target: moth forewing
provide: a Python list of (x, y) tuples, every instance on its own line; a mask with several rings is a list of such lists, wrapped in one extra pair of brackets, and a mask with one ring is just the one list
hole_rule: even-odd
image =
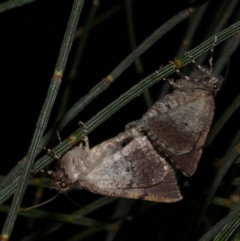
[(118, 152), (111, 156), (105, 157), (84, 179), (80, 184), (86, 189), (95, 193), (113, 196), (141, 199), (159, 202), (174, 202), (179, 200), (182, 198), (177, 185), (174, 172), (168, 163), (155, 151), (150, 143), (144, 135), (136, 138)]
[(174, 91), (155, 103), (149, 111), (143, 115), (143, 118), (128, 125), (126, 128), (133, 127), (146, 134), (156, 151), (174, 164), (175, 167), (179, 168), (182, 173), (187, 176), (191, 176), (195, 171), (202, 153), (202, 148), (204, 144), (212, 122), (215, 107), (214, 96), (220, 88), (224, 79), (220, 76), (213, 76), (207, 68), (197, 65), (199, 69), (195, 71), (188, 77), (184, 77), (173, 83)]
[[(80, 189), (84, 188), (89, 191), (95, 193), (105, 195), (138, 199), (160, 202), (174, 202), (182, 199), (177, 185), (174, 172), (170, 165), (165, 160), (165, 159), (156, 152), (145, 135), (135, 129), (131, 129), (121, 134), (98, 145), (88, 152), (82, 146), (76, 147), (71, 151), (66, 154), (60, 159), (56, 171), (53, 176), (55, 179), (52, 184), (52, 188), (60, 192), (64, 192), (76, 189)], [(87, 162), (80, 158), (87, 157)], [(88, 163), (87, 167), (84, 163)]]
[[(81, 145), (68, 152), (60, 159), (56, 172), (50, 172), (54, 179), (52, 184), (52, 188), (60, 192), (65, 192), (74, 189), (80, 189), (84, 188), (92, 192), (105, 195), (141, 199), (159, 202), (175, 202), (182, 198), (177, 185), (173, 168), (169, 165), (167, 161), (171, 161), (184, 175), (191, 176), (195, 171), (202, 153), (202, 149), (211, 125), (215, 109), (214, 97), (220, 89), (223, 82), (223, 77), (212, 75), (212, 56), (210, 61), (210, 69), (200, 66), (193, 59), (192, 61), (197, 68), (190, 76), (185, 76), (178, 70), (175, 71), (182, 77), (175, 82), (169, 81), (173, 85), (174, 91), (155, 103), (149, 111), (139, 120), (127, 124), (125, 132), (90, 149), (89, 149), (87, 140), (85, 148)], [(214, 46), (218, 38), (215, 38)]]

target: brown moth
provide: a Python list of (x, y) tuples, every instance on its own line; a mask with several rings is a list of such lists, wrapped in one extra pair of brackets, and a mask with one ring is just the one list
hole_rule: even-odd
[(132, 128), (125, 132), (109, 140), (105, 141), (91, 149), (89, 149), (87, 138), (85, 141), (86, 147), (81, 144), (75, 147), (60, 158), (55, 172), (51, 171), (49, 173), (54, 179), (50, 188), (57, 190), (60, 194), (73, 190), (85, 189), (91, 192), (99, 194), (112, 196), (146, 200), (158, 202), (175, 202), (181, 200), (182, 198), (177, 185), (174, 171), (170, 165), (165, 161), (165, 158), (158, 154), (154, 149), (146, 136)]
[(140, 120), (130, 123), (125, 127), (128, 129), (134, 127), (146, 134), (157, 152), (168, 159), (186, 176), (191, 176), (195, 171), (202, 153), (202, 149), (211, 125), (215, 108), (214, 95), (219, 91), (223, 81), (222, 77), (212, 75), (211, 70), (196, 64), (194, 59), (192, 62), (195, 63), (197, 68), (190, 76), (184, 76), (177, 71), (183, 77), (175, 82), (170, 81), (174, 88), (172, 93), (167, 95), (162, 99), (156, 102)]

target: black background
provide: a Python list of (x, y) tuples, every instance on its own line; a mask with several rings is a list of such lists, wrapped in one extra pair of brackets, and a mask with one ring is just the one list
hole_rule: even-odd
[[(5, 175), (27, 152), (35, 127), (36, 122), (46, 94), (53, 72), (73, 1), (59, 1), (49, 0), (47, 1), (39, 1), (0, 14), (1, 43), (1, 64), (0, 68), (1, 84), (1, 149), (0, 174)], [(73, 84), (68, 106), (69, 108), (121, 62), (131, 51), (129, 42), (125, 8), (124, 7), (114, 16), (93, 28), (87, 41), (77, 77)], [(161, 204), (145, 213), (136, 214), (132, 222), (128, 223), (130, 230), (123, 240), (143, 240), (148, 237), (152, 240), (173, 240), (186, 234), (190, 218), (195, 211), (194, 200), (200, 199), (204, 189), (210, 185), (215, 170), (211, 168), (206, 172), (202, 163), (199, 169), (190, 180), (192, 189), (183, 189), (184, 201), (174, 204)], [(163, 1), (150, 1), (136, 0), (133, 4), (133, 12), (135, 32), (138, 45), (162, 24), (189, 5), (189, 1), (179, 1), (175, 0)], [(141, 79), (132, 65), (103, 93), (75, 118), (61, 134), (62, 140), (71, 134), (78, 126), (78, 121), (85, 122), (127, 90)], [(162, 65), (167, 64), (169, 60), (173, 60), (188, 26), (188, 19), (179, 24), (159, 40), (145, 53), (141, 57), (144, 68), (144, 77), (152, 73)], [(121, 109), (89, 135), (90, 145), (93, 146), (122, 132), (126, 124), (141, 117), (146, 112), (147, 107), (141, 95)], [(239, 61), (239, 48), (229, 60), (229, 68), (225, 84), (216, 97), (216, 111), (214, 122), (219, 118), (234, 98), (239, 92), (239, 78), (240, 74)], [(217, 137), (215, 141), (203, 156), (202, 162), (207, 162), (223, 156), (228, 146), (238, 129), (239, 123), (239, 109), (231, 118)], [(192, 47), (196, 46), (208, 38), (202, 39), (206, 29), (217, 10), (218, 1), (211, 1), (210, 9), (206, 12), (194, 36)], [(44, 209), (62, 213), (70, 212), (76, 209), (64, 196), (43, 208)], [(77, 226), (66, 225), (62, 232), (49, 236), (47, 240), (65, 240), (71, 232), (76, 232)], [(98, 196), (84, 191), (72, 195), (77, 202), (87, 205)], [(48, 128), (53, 125), (59, 106), (62, 94), (67, 84), (64, 77), (63, 82), (51, 116)], [(18, 218), (11, 240), (15, 240), (27, 234), (22, 228), (26, 218)], [(98, 16), (118, 3), (125, 3), (121, 0), (103, 0), (98, 11)], [(110, 204), (108, 207), (95, 213), (92, 217), (100, 219), (110, 215), (115, 206)], [(79, 25), (84, 26), (92, 1), (87, 0), (83, 9)], [(33, 188), (29, 188), (24, 199), (24, 206), (31, 205), (33, 197)], [(150, 89), (153, 100), (156, 101), (162, 83), (158, 83)], [(65, 72), (67, 72), (70, 68), (76, 46), (74, 43)], [(91, 240), (104, 240), (105, 233), (101, 232), (100, 236), (96, 235)], [(221, 47), (217, 46), (214, 52), (218, 57), (221, 53)], [(44, 195), (43, 199), (51, 197), (54, 193), (49, 191)], [(46, 225), (42, 219), (36, 221), (36, 226)], [(230, 26), (234, 20), (230, 17), (226, 26)], [(1, 225), (4, 221), (6, 214), (1, 214)], [(226, 67), (222, 73), (224, 77), (227, 71)], [(140, 205), (142, 201), (136, 201)]]

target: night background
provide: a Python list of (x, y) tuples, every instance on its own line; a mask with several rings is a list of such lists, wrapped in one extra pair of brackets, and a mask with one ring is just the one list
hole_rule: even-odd
[[(230, 153), (239, 142), (240, 137), (239, 122), (240, 124), (239, 99), (240, 76), (239, 59), (239, 46), (229, 59), (221, 74), (226, 79), (222, 88), (215, 98), (216, 108), (212, 126), (222, 117), (226, 110), (233, 111), (212, 142), (204, 151), (196, 172), (191, 178), (184, 177), (177, 169), (176, 174), (183, 200), (176, 203), (156, 203), (139, 200), (121, 199), (104, 199), (107, 204), (99, 204), (98, 208), (88, 214), (78, 224), (66, 217), (80, 208), (71, 203), (64, 195), (60, 195), (52, 202), (36, 209), (27, 211), (17, 218), (10, 240), (115, 240), (198, 240), (233, 210), (237, 210), (240, 201), (239, 176), (240, 168), (237, 157), (221, 181), (214, 196), (224, 199), (222, 204), (212, 203), (208, 208), (199, 226), (200, 214), (214, 179)], [(4, 1), (0, 2), (1, 86), (1, 149), (0, 174), (2, 178), (24, 157), (28, 150), (38, 117), (52, 77), (73, 2), (68, 0), (37, 1), (2, 12)], [(136, 46), (140, 44), (159, 27), (181, 11), (192, 6), (190, 1), (102, 0), (96, 8), (90, 30), (87, 37), (74, 79), (69, 80), (69, 76), (77, 48), (84, 34), (83, 30), (91, 13), (94, 1), (85, 0), (77, 30), (64, 74), (62, 83), (47, 126), (47, 132), (61, 116), (108, 74), (133, 51), (130, 43), (127, 12), (130, 2)], [(135, 63), (126, 69), (107, 89), (96, 98), (59, 133), (63, 141), (79, 127), (78, 121), (86, 122), (113, 101), (141, 80), (167, 64), (221, 31), (240, 20), (240, 3), (237, 1), (211, 0), (205, 8), (201, 7), (189, 17), (179, 23), (151, 46), (140, 58), (142, 68), (137, 69)], [(142, 94), (135, 98), (114, 114), (88, 135), (91, 147), (117, 135), (124, 130), (126, 124), (141, 117), (158, 98), (167, 94), (162, 91), (168, 84), (163, 80), (149, 88), (150, 104)], [(50, 177), (41, 173), (34, 176), (47, 181), (36, 185), (29, 185), (22, 202), (24, 208), (47, 200), (57, 193), (49, 189)], [(68, 193), (73, 200), (86, 208), (79, 210), (83, 213), (89, 210), (87, 206), (103, 197), (83, 190)], [(225, 45), (229, 43), (231, 37), (214, 48), (213, 64), (223, 55)], [(12, 199), (11, 197), (0, 208), (0, 222), (2, 228)], [(235, 220), (236, 226), (231, 237), (222, 240), (237, 240), (239, 219), (234, 216), (228, 222)], [(59, 143), (55, 135), (46, 147), (53, 148)], [(182, 43), (190, 31), (188, 47), (182, 52)], [(212, 236), (202, 240), (213, 240), (224, 227), (219, 227), (216, 232), (212, 231)], [(189, 64), (180, 71), (187, 75), (192, 71), (193, 65)], [(198, 63), (208, 66), (209, 50), (203, 61)], [(66, 89), (70, 89), (69, 99), (63, 102)], [(48, 170), (54, 168), (55, 162), (44, 168)], [(195, 15), (202, 10), (202, 16), (197, 19)], [(177, 74), (171, 74), (169, 78), (179, 78)], [(229, 106), (239, 96), (234, 107)], [(200, 5), (205, 1), (191, 1)], [(43, 150), (39, 156), (46, 154)]]

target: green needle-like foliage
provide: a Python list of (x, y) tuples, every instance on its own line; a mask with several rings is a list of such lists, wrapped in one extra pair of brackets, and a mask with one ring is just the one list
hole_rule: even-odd
[[(2, 148), (0, 194), (0, 210), (3, 229), (1, 240), (21, 240), (25, 241), (40, 240), (116, 240), (239, 240), (240, 219), (239, 210), (240, 193), (239, 182), (240, 138), (239, 123), (239, 77), (240, 3), (236, 0), (229, 1), (221, 0), (201, 1), (158, 1), (129, 0), (103, 1), (85, 1), (82, 11), (77, 9), (81, 1), (23, 1), (16, 0), (0, 3), (2, 34), (0, 41), (2, 48), (2, 95), (4, 99), (1, 107), (7, 106), (7, 112), (2, 108), (2, 119), (6, 120), (1, 135), (4, 141)], [(43, 152), (39, 155), (42, 146), (51, 147), (52, 152), (57, 156), (62, 155), (80, 142), (85, 135), (89, 136), (91, 147), (122, 132), (127, 123), (139, 119), (158, 98), (166, 95), (172, 88), (163, 78), (180, 78), (175, 73), (177, 68), (186, 75), (193, 69), (192, 58), (199, 64), (208, 65), (209, 54), (216, 37), (217, 41), (213, 54), (213, 74), (225, 76), (225, 82), (215, 98), (216, 102), (215, 117), (203, 150), (203, 154), (197, 172), (190, 178), (183, 177), (176, 169), (179, 187), (184, 198), (178, 203), (158, 203), (96, 195), (83, 190), (69, 193), (70, 198), (85, 208), (80, 209), (66, 199), (65, 195), (59, 195), (54, 201), (36, 209), (17, 213), (21, 204), (22, 209), (45, 201), (57, 193), (49, 190), (51, 179), (42, 169), (53, 169), (57, 161), (50, 155)], [(56, 141), (56, 130), (60, 131), (61, 143)], [(75, 22), (68, 21), (69, 17), (74, 15)], [(78, 126), (79, 121), (84, 122), (84, 126)], [(54, 71), (54, 78), (49, 82)], [(77, 29), (72, 43), (76, 25)], [(77, 20), (81, 12), (80, 21)]]

